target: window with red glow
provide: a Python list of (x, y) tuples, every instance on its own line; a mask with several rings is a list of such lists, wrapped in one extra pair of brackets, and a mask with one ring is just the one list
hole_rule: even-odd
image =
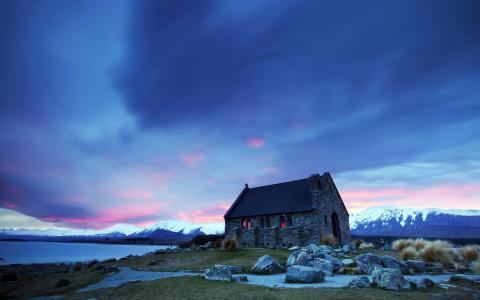
[(242, 229), (246, 229), (247, 227), (247, 223), (245, 219), (243, 219), (242, 222)]
[(280, 219), (280, 228), (285, 228), (287, 227), (285, 219), (285, 216), (281, 216)]
[(247, 226), (246, 224), (247, 229), (251, 229), (252, 225), (251, 223), (251, 219), (248, 218), (247, 221)]

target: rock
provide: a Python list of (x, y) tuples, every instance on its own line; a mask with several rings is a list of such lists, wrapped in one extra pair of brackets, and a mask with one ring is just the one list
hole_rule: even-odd
[(158, 265), (159, 263), (160, 262), (156, 260), (152, 260), (147, 264), (150, 266), (154, 265)]
[(319, 250), (319, 251), (324, 252), (330, 252), (330, 254), (333, 250), (334, 249), (330, 246), (326, 245), (320, 245), (318, 246), (317, 246)]
[(320, 252), (320, 247), (315, 244), (312, 243), (307, 246), (303, 248), (307, 251), (307, 252), (312, 253)]
[(154, 254), (157, 255), (164, 254), (168, 252), (166, 249), (158, 249), (154, 251)]
[(300, 249), (300, 247), (299, 246), (295, 246), (288, 249), (290, 251), (294, 251)]
[(399, 270), (390, 268), (378, 268), (372, 271), (372, 280), (374, 284), (381, 288), (392, 290), (399, 290), (407, 283), (403, 277), (401, 272)]
[(215, 267), (225, 267), (229, 269), (232, 274), (238, 274), (243, 272), (243, 267), (241, 266), (230, 265), (226, 265), (216, 264)]
[(284, 269), (279, 263), (277, 260), (268, 255), (263, 255), (265, 256), (260, 257), (252, 268), (251, 270), (253, 273), (264, 274), (272, 274), (281, 273)]
[(203, 245), (199, 246), (199, 249), (205, 250), (209, 249), (213, 247), (213, 245), (212, 241), (209, 241)]
[(425, 268), (425, 272), (434, 273), (442, 273), (444, 269), (443, 265), (441, 263), (435, 262), (431, 262), (427, 263)]
[(387, 268), (391, 268), (399, 270), (402, 274), (407, 274), (409, 273), (408, 268), (406, 264), (393, 257), (385, 255), (380, 257), (381, 261), (383, 267)]
[(318, 269), (312, 267), (297, 265), (295, 265), (288, 268), (285, 279), (286, 283), (309, 283), (320, 282), (324, 281), (325, 273)]
[(425, 262), (422, 260), (407, 260), (403, 262), (406, 264), (406, 265), (408, 269), (412, 270), (416, 273), (421, 273), (425, 272)]
[(204, 273), (204, 278), (208, 280), (227, 281), (232, 281), (233, 279), (230, 269), (225, 266), (213, 266), (213, 267), (206, 269)]
[(309, 254), (305, 251), (301, 250), (296, 250), (298, 251), (295, 251), (291, 254), (290, 255), (287, 260), (286, 263), (287, 269), (289, 266), (298, 265), (303, 265), (308, 266), (311, 258)]
[(13, 272), (11, 272), (4, 274), (1, 278), (2, 282), (9, 282), (18, 280), (18, 276), (17, 273)]
[(336, 258), (332, 257), (330, 258), (326, 258), (331, 261), (333, 266), (333, 271), (335, 272), (339, 270), (341, 267), (342, 269), (342, 264), (341, 260), (340, 260)]
[(355, 257), (354, 259), (357, 265), (361, 270), (363, 273), (367, 274), (371, 274), (374, 269), (378, 268), (382, 268), (381, 261), (380, 257), (371, 253), (365, 253)]
[(385, 244), (381, 246), (380, 249), (388, 251), (391, 251), (392, 250), (392, 246), (389, 244)]
[(366, 288), (370, 287), (370, 281), (368, 277), (366, 276), (359, 276), (355, 278), (354, 278), (348, 283), (348, 287), (351, 288)]
[(59, 288), (64, 287), (70, 284), (70, 281), (66, 279), (61, 279), (59, 280), (58, 280), (55, 286), (55, 288)]
[(247, 282), (248, 280), (247, 276), (245, 275), (240, 275), (236, 276), (233, 276), (233, 281), (238, 282)]
[(355, 265), (355, 261), (352, 259), (344, 259), (341, 261), (342, 267), (354, 267)]
[(130, 255), (125, 256), (119, 259), (122, 261), (128, 260), (129, 259), (133, 257), (134, 256), (130, 254)]
[(430, 279), (426, 278), (423, 279), (415, 282), (417, 287), (417, 289), (430, 289), (435, 287), (435, 282)]
[(105, 266), (101, 264), (98, 264), (95, 269), (97, 271), (99, 271), (105, 269)]
[(332, 260), (335, 257), (333, 256), (332, 256), (330, 252), (326, 252), (325, 251), (321, 252), (318, 252), (310, 254), (311, 259), (318, 258), (320, 258)]
[(312, 267), (320, 270), (324, 272), (325, 274), (325, 276), (333, 276), (333, 265), (332, 261), (325, 259), (318, 258), (314, 259), (312, 263)]
[(356, 244), (352, 243), (348, 243), (350, 244), (346, 244), (342, 246), (342, 251), (345, 253), (347, 253), (351, 251), (356, 250)]

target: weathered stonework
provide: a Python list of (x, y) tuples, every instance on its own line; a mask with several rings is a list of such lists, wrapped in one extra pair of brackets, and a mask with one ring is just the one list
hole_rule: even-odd
[[(236, 240), (240, 247), (279, 247), (303, 246), (312, 243), (320, 243), (322, 237), (330, 234), (334, 234), (342, 244), (350, 241), (349, 216), (342, 200), (329, 173), (326, 173), (321, 176), (316, 174), (309, 177), (310, 183), (311, 207), (308, 211), (294, 212), (286, 212), (264, 215), (261, 214), (238, 217), (229, 217), (227, 212), (225, 219), (225, 230), (226, 238), (231, 238)], [(248, 220), (249, 224), (248, 228), (242, 227), (242, 221)], [(282, 216), (286, 226), (282, 227), (280, 223)], [(235, 206), (236, 202), (232, 205), (232, 209)], [(248, 186), (246, 188), (248, 193)]]

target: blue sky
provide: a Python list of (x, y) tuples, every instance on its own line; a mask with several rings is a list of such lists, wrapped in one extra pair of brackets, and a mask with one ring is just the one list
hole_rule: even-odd
[(476, 1), (256, 1), (247, 3), (236, 1), (5, 1), (0, 2), (0, 92), (0, 227), (54, 227), (101, 230), (119, 223), (140, 226), (172, 220), (198, 224), (217, 223), (246, 182), (253, 186), (302, 178), (314, 173), (331, 172), (350, 211), (382, 204), (422, 207), (480, 209), (480, 84), (480, 3)]

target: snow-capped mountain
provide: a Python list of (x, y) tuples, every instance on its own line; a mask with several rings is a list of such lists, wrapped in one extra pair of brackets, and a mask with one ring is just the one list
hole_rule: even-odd
[(379, 206), (370, 208), (358, 213), (351, 213), (350, 218), (351, 234), (362, 236), (399, 236), (422, 237), (464, 238), (480, 238), (480, 210), (452, 210), (430, 209), (417, 209), (388, 206)]

